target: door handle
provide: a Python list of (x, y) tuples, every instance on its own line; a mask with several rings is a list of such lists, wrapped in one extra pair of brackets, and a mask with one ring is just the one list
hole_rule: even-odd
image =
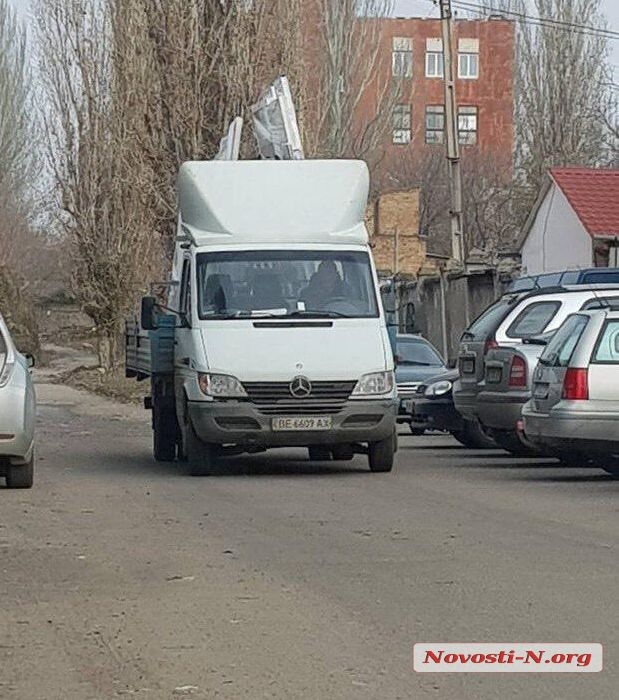
[(190, 359), (189, 357), (185, 357), (180, 360), (180, 363), (186, 365), (186, 366), (190, 366)]

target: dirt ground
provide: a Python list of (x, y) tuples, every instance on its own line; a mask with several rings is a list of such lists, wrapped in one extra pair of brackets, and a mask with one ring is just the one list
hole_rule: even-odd
[[(397, 466), (392, 474), (369, 474), (363, 455), (348, 463), (310, 463), (302, 449), (227, 459), (227, 472), (215, 478), (191, 479), (180, 464), (157, 464), (151, 457), (149, 415), (138, 406), (114, 402), (45, 380), (38, 388), (40, 415), (36, 483), (32, 491), (11, 491), (0, 486), (0, 699), (5, 700), (109, 700), (122, 697), (167, 700), (183, 697), (228, 699), (391, 700), (414, 698), (449, 700), (577, 700), (615, 697), (619, 681), (616, 586), (619, 575), (617, 504), (619, 484), (597, 470), (558, 468), (554, 462), (511, 458), (499, 451), (477, 452), (462, 448), (449, 438), (401, 436)], [(416, 641), (443, 641), (594, 641), (604, 643), (604, 672), (594, 674), (414, 674), (411, 648)]]

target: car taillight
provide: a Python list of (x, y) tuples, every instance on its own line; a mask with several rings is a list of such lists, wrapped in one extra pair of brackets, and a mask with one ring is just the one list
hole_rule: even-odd
[(564, 380), (562, 398), (568, 400), (588, 400), (589, 396), (588, 381), (588, 370), (585, 368), (568, 368)]
[(484, 345), (484, 355), (485, 355), (492, 349), (499, 347), (498, 343), (494, 338), (490, 338), (488, 339), (487, 339)]
[(508, 383), (510, 387), (526, 387), (527, 373), (526, 363), (524, 359), (518, 356), (514, 356), (511, 363), (509, 378), (509, 382)]

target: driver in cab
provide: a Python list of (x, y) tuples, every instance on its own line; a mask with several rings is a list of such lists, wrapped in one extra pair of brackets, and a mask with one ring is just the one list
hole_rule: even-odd
[(349, 294), (348, 288), (341, 278), (334, 260), (325, 260), (320, 263), (317, 271), (313, 274), (307, 286), (301, 295), (301, 299), (305, 304), (307, 309), (323, 309), (328, 302), (335, 299), (348, 298)]

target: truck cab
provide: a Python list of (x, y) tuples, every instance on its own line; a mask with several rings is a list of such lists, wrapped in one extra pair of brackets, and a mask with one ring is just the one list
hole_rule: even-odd
[[(163, 458), (186, 457), (193, 475), (213, 473), (219, 457), (227, 452), (254, 452), (274, 447), (307, 446), (311, 460), (351, 459), (356, 452), (367, 453), (371, 471), (391, 471), (396, 447), (394, 362), (364, 220), (369, 178), (366, 165), (359, 161), (221, 161), (185, 163), (178, 179), (179, 203), (178, 233), (166, 316), (175, 315), (172, 366), (152, 373), (155, 444)], [(149, 320), (151, 302), (142, 325), (169, 333), (169, 318), (161, 325), (161, 312)]]

